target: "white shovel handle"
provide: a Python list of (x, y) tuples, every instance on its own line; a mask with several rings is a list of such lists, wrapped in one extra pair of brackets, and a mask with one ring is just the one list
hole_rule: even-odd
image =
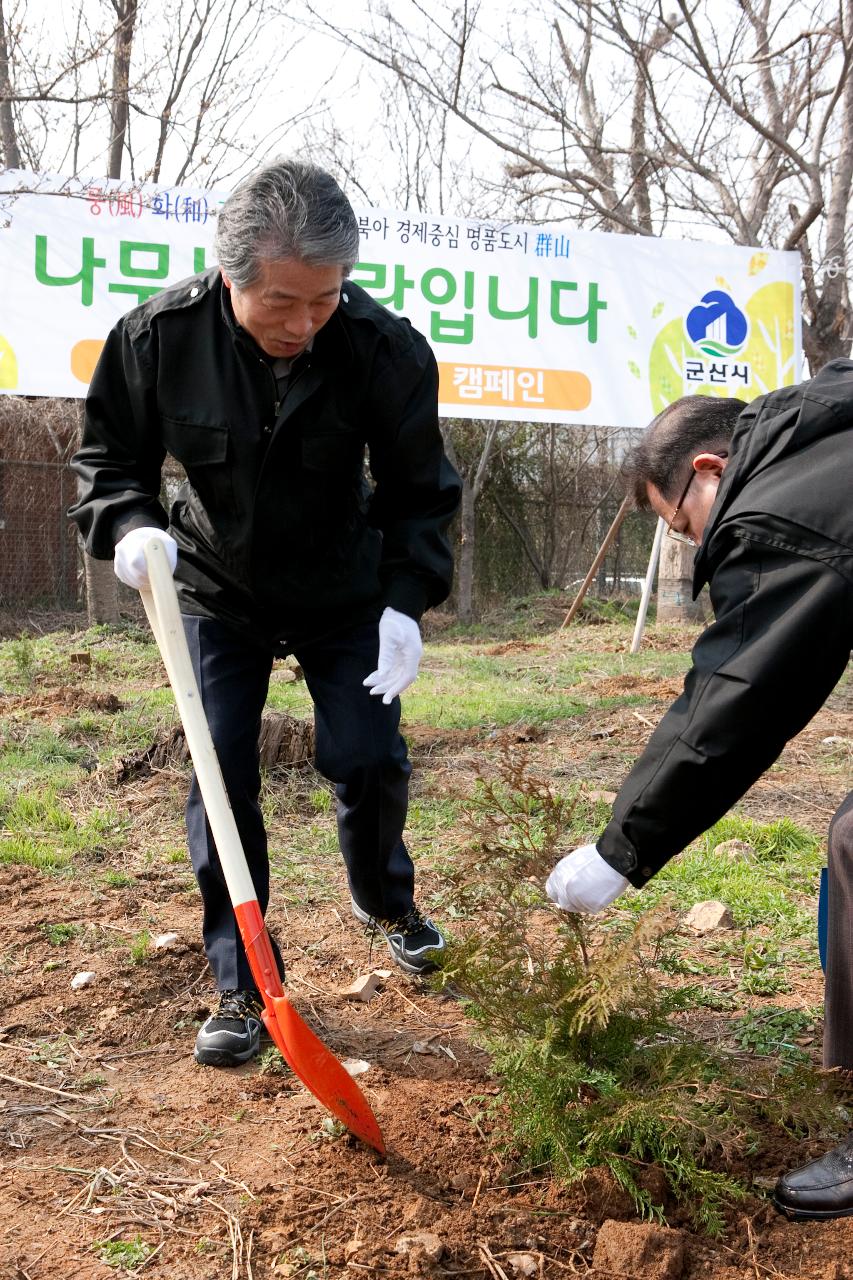
[(146, 542), (144, 551), (151, 589), (139, 591), (171, 684), (221, 865), (233, 907), (255, 900), (257, 896), (249, 871), (201, 700), (182, 623), (176, 591), (163, 540), (153, 536)]

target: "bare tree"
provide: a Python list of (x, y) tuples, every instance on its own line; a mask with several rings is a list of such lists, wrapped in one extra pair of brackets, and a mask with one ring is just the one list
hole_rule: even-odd
[(0, 142), (2, 140), (3, 162), (6, 167), (21, 168), (21, 160), (12, 105), (12, 90), (9, 73), (8, 46), (6, 36), (6, 24), (2, 0), (0, 0), (0, 96)]
[[(522, 5), (501, 28), (490, 5), (410, 1), (389, 6), (370, 0), (367, 30), (337, 31), (338, 36), (452, 117), (502, 156), (508, 210), (537, 219), (567, 217), (578, 225), (642, 235), (724, 234), (732, 243), (801, 250), (804, 274), (804, 347), (813, 373), (829, 358), (848, 353), (853, 332), (847, 284), (853, 161), (853, 0), (797, 0), (783, 7), (770, 0), (671, 0), (549, 0), (544, 6)], [(320, 8), (311, 8), (315, 21), (324, 21)]]
[[(121, 177), (128, 125), (130, 69), (134, 32), (137, 14), (137, 0), (111, 0), (116, 18), (112, 59), (111, 89), (109, 103), (109, 142), (107, 156), (107, 177), (115, 180)], [(95, 559), (83, 550), (88, 619), (90, 623), (117, 623), (119, 616), (117, 581), (111, 563)]]
[(441, 425), (447, 455), (462, 479), (459, 550), (457, 569), (457, 614), (460, 621), (467, 624), (474, 620), (474, 563), (476, 544), (476, 509), (487, 479), (489, 465), (500, 426), (498, 422), (482, 423), (449, 419)]
[[(796, 0), (784, 6), (761, 0), (569, 0), (523, 1), (502, 21), (479, 0), (386, 3), (368, 0), (368, 23), (360, 28), (328, 28), (437, 111), (447, 112), (499, 164), (506, 215), (532, 221), (568, 218), (576, 225), (632, 235), (723, 236), (732, 244), (800, 250), (803, 270), (803, 347), (813, 374), (830, 358), (849, 354), (853, 329), (848, 281), (853, 183), (853, 0)], [(684, 553), (667, 562), (676, 579), (690, 577)], [(529, 531), (518, 526), (516, 532), (536, 560)], [(325, 22), (321, 8), (305, 0), (314, 22)]]
[(618, 466), (613, 462), (611, 445), (618, 432), (600, 428), (583, 432), (551, 425), (522, 426), (506, 439), (496, 460), (489, 496), (515, 535), (541, 589), (563, 588), (569, 576), (578, 572), (580, 557), (590, 558), (609, 507), (618, 504)]
[(116, 19), (109, 108), (110, 114), (110, 129), (107, 168), (107, 178), (120, 179), (129, 117), (130, 67), (137, 10), (137, 0), (111, 0)]
[(106, 169), (107, 175), (179, 184), (191, 180), (207, 185), (230, 178), (248, 164), (255, 164), (322, 106), (323, 80), (295, 103), (289, 94), (269, 122), (254, 113), (269, 87), (281, 79), (286, 62), (297, 53), (298, 39), (273, 44), (272, 37), (282, 35), (274, 0), (75, 0), (61, 11), (63, 37), (18, 0), (12, 16), (7, 9), (0, 22), (7, 49), (5, 78), (0, 46), (0, 127), (17, 120), (18, 157), (31, 168), (61, 171), (71, 176)]
[[(232, 175), (247, 161), (255, 164), (295, 122), (311, 112), (314, 102), (280, 112), (264, 135), (249, 127), (251, 114), (266, 85), (281, 72), (285, 58), (266, 56), (262, 43), (274, 13), (267, 0), (77, 0), (63, 9), (65, 41), (52, 28), (48, 39), (38, 15), (18, 5), (11, 15), (0, 2), (0, 135), (4, 162), (8, 167), (53, 168), (70, 176), (102, 166), (110, 179), (167, 181), (176, 185), (192, 179), (208, 185)], [(89, 621), (112, 622), (118, 619), (118, 598), (111, 564), (84, 557)]]

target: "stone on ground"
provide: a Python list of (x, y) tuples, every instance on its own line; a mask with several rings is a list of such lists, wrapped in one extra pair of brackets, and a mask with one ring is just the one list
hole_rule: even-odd
[(731, 861), (752, 861), (756, 856), (756, 850), (748, 842), (734, 838), (720, 843), (715, 846), (714, 853)]
[(399, 1237), (395, 1243), (395, 1253), (407, 1255), (414, 1254), (430, 1262), (437, 1262), (443, 1257), (445, 1246), (437, 1235), (431, 1232), (421, 1232), (414, 1234)]
[(696, 904), (688, 911), (684, 918), (684, 924), (698, 934), (704, 934), (712, 932), (718, 929), (731, 928), (735, 925), (730, 911), (726, 904), (716, 900), (708, 900)]
[(378, 992), (383, 982), (375, 971), (368, 974), (360, 975), (347, 987), (342, 989), (340, 993), (345, 999), (368, 1003)]
[(598, 1232), (593, 1259), (593, 1274), (603, 1276), (627, 1275), (637, 1280), (681, 1280), (685, 1263), (684, 1237), (680, 1231), (648, 1223), (618, 1222), (612, 1219), (604, 1222)]

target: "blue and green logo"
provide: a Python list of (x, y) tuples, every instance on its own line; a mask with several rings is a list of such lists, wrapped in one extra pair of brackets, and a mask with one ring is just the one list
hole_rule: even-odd
[(746, 315), (738, 308), (729, 294), (721, 290), (712, 290), (703, 296), (700, 303), (691, 309), (685, 320), (685, 327), (689, 340), (704, 354), (714, 359), (733, 355), (741, 350), (747, 339), (749, 326)]

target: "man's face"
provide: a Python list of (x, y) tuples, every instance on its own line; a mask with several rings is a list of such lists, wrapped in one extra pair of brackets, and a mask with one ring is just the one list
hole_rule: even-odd
[(224, 284), (229, 288), (235, 318), (267, 355), (273, 358), (292, 358), (300, 354), (332, 315), (338, 306), (344, 275), (342, 266), (311, 265), (296, 259), (261, 260), (259, 273), (253, 284), (241, 289), (232, 283), (225, 271), (221, 272)]
[(701, 544), (708, 518), (716, 498), (720, 481), (728, 459), (713, 453), (698, 453), (691, 461), (691, 470), (685, 478), (686, 489), (679, 503), (678, 497), (665, 497), (652, 482), (647, 482), (647, 492), (650, 505), (657, 515), (665, 521), (669, 529), (690, 538), (697, 546)]

